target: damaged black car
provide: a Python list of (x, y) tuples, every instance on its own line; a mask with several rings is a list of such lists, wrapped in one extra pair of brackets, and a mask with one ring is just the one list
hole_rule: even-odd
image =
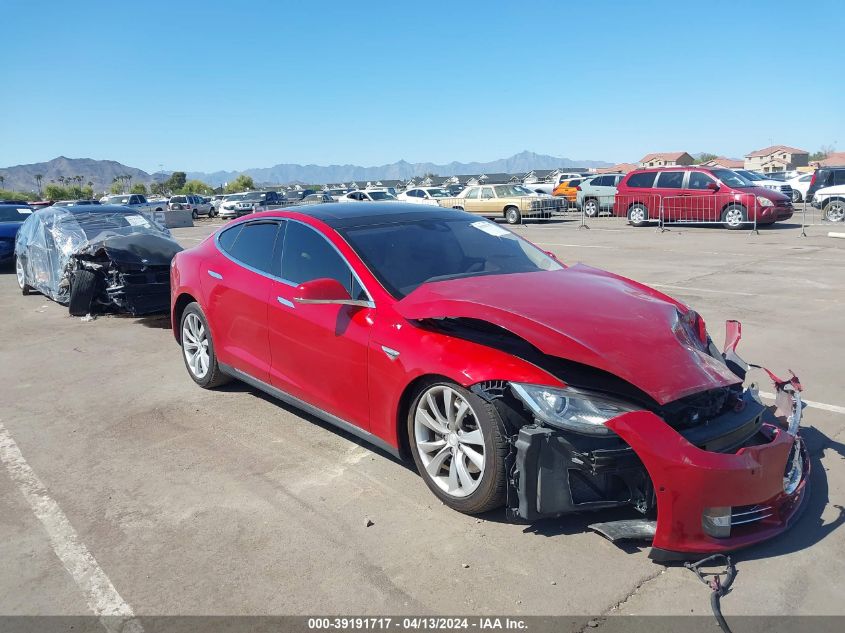
[(70, 315), (79, 316), (101, 312), (124, 312), (137, 316), (168, 311), (170, 298), (169, 268), (174, 255), (182, 249), (167, 230), (150, 218), (126, 207), (107, 205), (87, 205), (83, 206), (54, 206), (34, 212), (23, 224), (16, 237), (15, 250), (17, 281), (24, 295), (36, 291), (69, 308)]

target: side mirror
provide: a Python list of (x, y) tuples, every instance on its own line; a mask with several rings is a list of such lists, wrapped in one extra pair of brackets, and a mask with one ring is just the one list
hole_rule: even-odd
[(364, 307), (369, 305), (368, 301), (353, 300), (348, 291), (339, 281), (329, 278), (320, 278), (299, 284), (295, 292), (294, 301), (301, 304), (323, 304), (346, 305)]
[(719, 190), (719, 185), (714, 182), (711, 182), (707, 184), (707, 189), (713, 192), (715, 192)]

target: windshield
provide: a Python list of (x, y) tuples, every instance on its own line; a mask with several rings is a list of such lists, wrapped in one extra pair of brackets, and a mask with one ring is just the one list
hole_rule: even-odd
[(140, 233), (165, 235), (170, 237), (169, 231), (141, 214), (121, 211), (104, 212), (100, 211), (81, 211), (74, 213), (67, 213), (56, 218), (55, 227), (71, 226), (75, 223), (89, 239), (93, 238), (105, 232), (109, 234), (128, 235)]
[(395, 197), (390, 194), (390, 193), (382, 191), (370, 191), (366, 193), (370, 196), (370, 198), (375, 201), (378, 200), (395, 200)]
[(716, 178), (724, 184), (731, 187), (739, 188), (754, 187), (755, 185), (738, 172), (725, 169), (714, 169), (711, 172)]
[(397, 298), (402, 298), (424, 283), (466, 277), (559, 270), (563, 267), (540, 250), (509, 231), (490, 221), (462, 217), (448, 220), (427, 218), (383, 225), (350, 228), (343, 231), (344, 236), (387, 290)]
[(26, 207), (4, 206), (0, 206), (0, 222), (21, 222), (23, 221), (32, 214), (32, 209)]
[(449, 197), (450, 194), (445, 189), (437, 188), (432, 188), (426, 190), (432, 198), (438, 198)]
[(129, 204), (130, 196), (114, 196), (107, 199), (107, 204), (124, 205)]
[(531, 195), (531, 191), (526, 188), (519, 185), (498, 185), (494, 187), (497, 197), (516, 197), (528, 195)]
[(235, 201), (239, 201), (245, 199), (248, 194), (234, 194), (226, 197), (225, 200), (228, 202)]
[(755, 181), (766, 180), (763, 177), (753, 172), (746, 170), (734, 170), (739, 174), (745, 178), (750, 181)]

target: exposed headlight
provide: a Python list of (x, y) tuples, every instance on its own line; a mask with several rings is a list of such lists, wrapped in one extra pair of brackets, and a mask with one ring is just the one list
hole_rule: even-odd
[(774, 206), (774, 203), (769, 199), (765, 197), (761, 196), (757, 196), (756, 198), (758, 203), (762, 206), (765, 207), (769, 207)]
[(612, 431), (604, 423), (621, 414), (639, 409), (639, 407), (600, 395), (583, 392), (572, 389), (519, 383), (510, 383), (515, 395), (532, 411), (536, 418), (547, 424), (559, 428), (594, 435), (611, 435)]

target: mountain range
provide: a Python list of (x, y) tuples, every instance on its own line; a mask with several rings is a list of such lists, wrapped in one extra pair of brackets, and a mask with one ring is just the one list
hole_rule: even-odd
[[(376, 179), (405, 179), (430, 173), (443, 176), (486, 173), (524, 173), (536, 169), (553, 169), (561, 167), (605, 167), (611, 163), (595, 160), (575, 160), (525, 151), (507, 158), (486, 162), (453, 162), (446, 164), (397, 162), (379, 166), (364, 167), (350, 164), (321, 166), (317, 165), (279, 164), (271, 167), (246, 169), (242, 171), (187, 172), (188, 179), (197, 179), (217, 187), (241, 174), (250, 175), (257, 184), (285, 184), (294, 183), (323, 184)], [(82, 176), (83, 184), (92, 183), (95, 192), (106, 191), (117, 176), (130, 175), (133, 183), (149, 183), (165, 180), (170, 174), (161, 172), (153, 174), (114, 161), (61, 157), (45, 162), (0, 168), (0, 188), (27, 192), (37, 190), (35, 174), (42, 174), (42, 187), (63, 177)]]

